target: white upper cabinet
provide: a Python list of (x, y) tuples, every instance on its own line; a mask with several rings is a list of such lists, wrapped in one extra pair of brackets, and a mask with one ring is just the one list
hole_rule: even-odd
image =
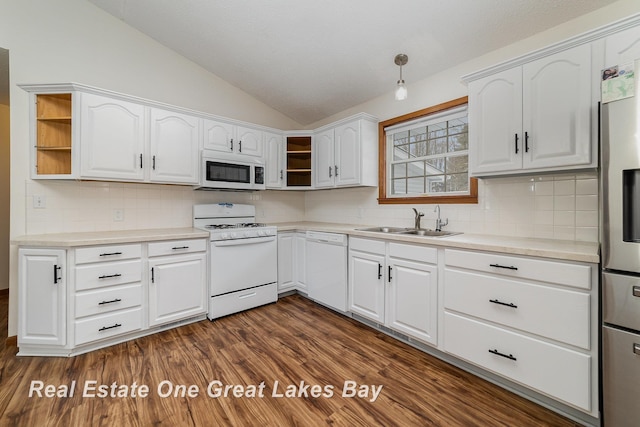
[(360, 115), (318, 130), (314, 135), (312, 152), (313, 164), (314, 188), (320, 188), (358, 186), (374, 186), (378, 185), (377, 178), (378, 156), (377, 121), (371, 117)]
[(474, 81), (469, 84), (469, 101), (470, 107), (469, 116), (470, 158), (472, 172), (476, 174), (517, 170), (522, 167), (521, 143), (519, 139), (522, 128), (522, 77), (521, 68), (517, 67), (479, 80)]
[(264, 151), (263, 147), (264, 141), (264, 137), (263, 132), (249, 127), (237, 126), (229, 123), (207, 119), (204, 119), (204, 149), (230, 153), (234, 153), (259, 157), (263, 157)]
[(592, 103), (591, 90), (591, 45), (585, 44), (566, 51), (555, 54), (530, 63), (523, 66), (523, 124), (525, 151), (523, 158), (523, 168), (534, 169), (580, 165), (589, 165), (591, 161), (591, 107)]
[(312, 155), (314, 160), (312, 169), (314, 176), (314, 186), (317, 188), (331, 187), (335, 186), (335, 167), (337, 166), (334, 157), (334, 129), (330, 129), (315, 134), (313, 138), (313, 144)]
[(81, 104), (80, 139), (82, 144), (81, 155), (81, 178), (114, 179), (126, 181), (144, 181), (144, 170), (143, 166), (145, 149), (145, 107), (142, 105), (89, 93), (80, 93), (80, 100)]
[(484, 176), (593, 167), (597, 166), (597, 160), (593, 154), (591, 131), (592, 101), (592, 81), (591, 44), (585, 44), (469, 82), (469, 105), (470, 169), (473, 176)]
[(284, 143), (282, 135), (265, 132), (265, 173), (266, 175), (265, 184), (267, 188), (278, 189), (282, 188), (284, 185), (284, 170), (285, 166)]
[(628, 63), (640, 59), (640, 26), (637, 26), (606, 37), (605, 42), (605, 62), (604, 67), (608, 67)]
[(150, 181), (155, 182), (197, 184), (199, 177), (200, 118), (157, 108), (150, 108)]

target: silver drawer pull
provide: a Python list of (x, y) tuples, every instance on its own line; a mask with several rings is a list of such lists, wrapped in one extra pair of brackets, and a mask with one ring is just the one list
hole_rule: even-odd
[(633, 352), (638, 355), (640, 355), (640, 344), (636, 343), (634, 343), (633, 348)]
[(114, 252), (112, 253), (103, 253), (99, 255), (100, 257), (107, 256), (122, 255), (122, 252)]
[(512, 303), (508, 303), (502, 302), (496, 299), (490, 299), (489, 302), (496, 304), (505, 306), (513, 308), (518, 308), (518, 306)]
[(118, 273), (116, 274), (108, 275), (104, 275), (97, 277), (100, 279), (113, 278), (117, 277), (121, 277), (123, 275)]
[(178, 250), (185, 249), (189, 249), (189, 246), (181, 246), (179, 247), (173, 247), (172, 250)]
[(488, 351), (493, 354), (515, 361), (518, 359), (511, 354), (507, 355), (500, 352), (496, 349), (493, 350), (489, 349)]
[(122, 300), (118, 298), (116, 298), (116, 299), (108, 301), (103, 301), (98, 303), (98, 305), (103, 305), (113, 303), (121, 302)]
[(514, 266), (505, 266), (498, 264), (490, 264), (490, 267), (500, 268), (505, 269), (514, 270), (518, 270), (518, 268)]
[(243, 295), (238, 297), (240, 298), (238, 299), (242, 299), (252, 297), (257, 295), (256, 292), (251, 292), (253, 293)]
[(636, 297), (640, 297), (640, 286), (633, 286), (632, 291), (633, 296)]
[(122, 325), (117, 323), (111, 326), (106, 327), (106, 326), (101, 328), (98, 330), (99, 332), (115, 328), (121, 327)]

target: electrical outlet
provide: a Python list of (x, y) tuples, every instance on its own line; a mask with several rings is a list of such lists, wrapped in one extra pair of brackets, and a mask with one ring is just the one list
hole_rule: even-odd
[(113, 221), (123, 221), (124, 219), (124, 210), (122, 209), (114, 209), (113, 212)]
[(38, 195), (34, 195), (33, 198), (33, 207), (37, 209), (41, 209), (46, 208), (46, 196)]

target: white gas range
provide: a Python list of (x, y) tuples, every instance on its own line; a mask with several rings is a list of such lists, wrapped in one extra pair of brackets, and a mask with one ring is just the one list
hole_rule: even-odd
[(251, 205), (224, 203), (212, 204), (194, 205), (193, 214), (193, 227), (210, 231), (209, 290), (211, 298), (209, 302), (208, 316), (210, 320), (258, 306), (277, 301), (277, 228), (255, 222), (255, 207)]

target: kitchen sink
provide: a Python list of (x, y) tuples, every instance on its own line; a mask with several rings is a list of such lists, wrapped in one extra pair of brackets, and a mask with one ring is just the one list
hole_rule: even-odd
[(377, 232), (381, 233), (396, 234), (400, 234), (420, 236), (431, 237), (444, 237), (462, 234), (461, 232), (445, 231), (438, 231), (427, 229), (417, 229), (397, 227), (389, 227), (383, 226), (379, 227), (361, 228), (356, 230), (362, 231)]
[(356, 230), (361, 231), (378, 232), (383, 233), (393, 233), (404, 232), (409, 230), (411, 229), (399, 227), (391, 227), (381, 226), (383, 227), (379, 227), (361, 228)]
[(400, 234), (404, 234), (421, 236), (436, 237), (445, 237), (454, 235), (463, 234), (461, 232), (443, 231), (438, 231), (427, 229), (410, 229), (397, 233)]

